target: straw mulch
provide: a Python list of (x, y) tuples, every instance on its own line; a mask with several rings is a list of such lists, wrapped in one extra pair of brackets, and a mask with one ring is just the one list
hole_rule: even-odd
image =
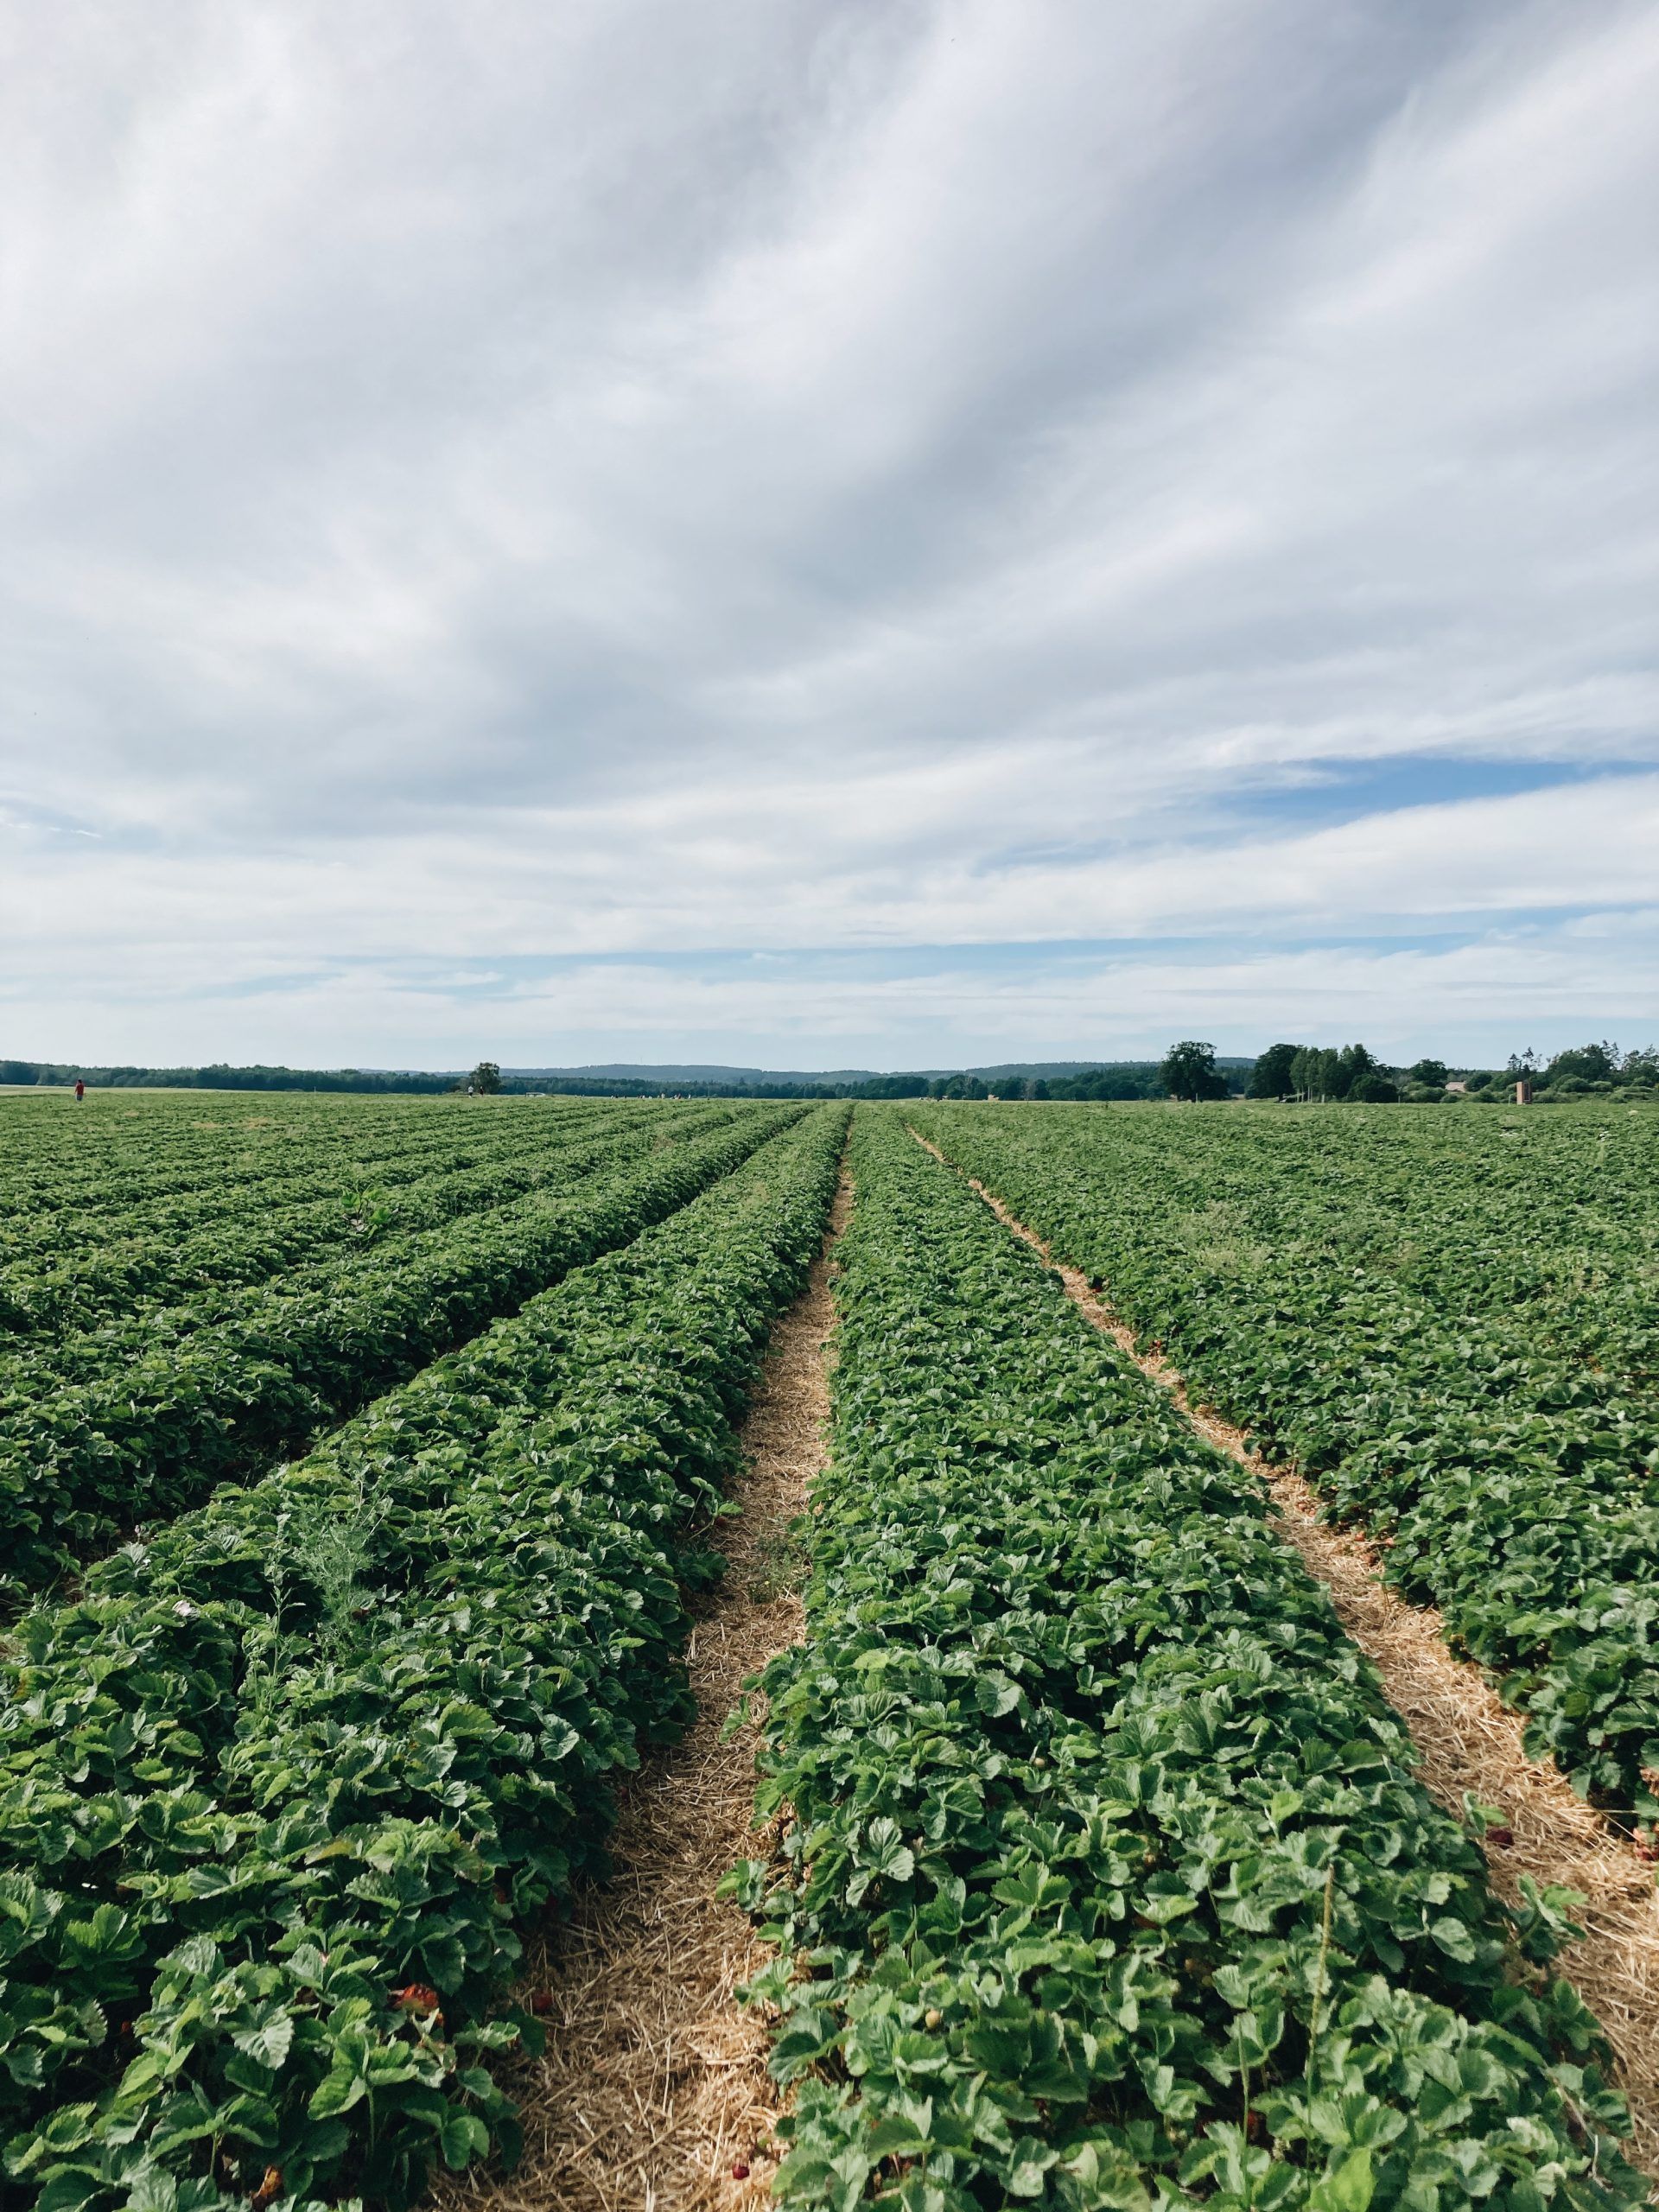
[(437, 2194), (450, 2212), (732, 2212), (766, 2202), (775, 2158), (766, 2146), (780, 2107), (766, 2069), (767, 2027), (734, 1993), (766, 1961), (747, 1916), (714, 1892), (735, 1861), (760, 1849), (751, 1831), (758, 1733), (752, 1724), (721, 1739), (745, 1679), (801, 1635), (798, 1556), (787, 1535), (825, 1458), (833, 1244), (850, 1211), (850, 1185), (842, 1181), (825, 1247), (803, 1295), (773, 1330), (763, 1377), (742, 1433), (747, 1467), (731, 1493), (741, 1513), (720, 1522), (712, 1538), (730, 1562), (718, 1590), (700, 1604), (687, 1658), (700, 1716), (683, 1742), (645, 1767), (623, 1797), (611, 1884), (582, 1895), (562, 1929), (529, 1953), (518, 1999), (550, 2002), (546, 2052), (512, 2082), (525, 2127), (524, 2157), (511, 2174), (445, 2183)]
[(1505, 1708), (1478, 1667), (1452, 1656), (1438, 1611), (1410, 1605), (1379, 1581), (1377, 1555), (1362, 1535), (1319, 1521), (1314, 1493), (1297, 1474), (1252, 1453), (1241, 1430), (1209, 1410), (1192, 1406), (1179, 1376), (1161, 1357), (1141, 1352), (1132, 1332), (1092, 1290), (1082, 1273), (1056, 1262), (1046, 1244), (976, 1179), (974, 1187), (1007, 1227), (1039, 1251), (1084, 1313), (1165, 1389), (1200, 1434), (1260, 1475), (1274, 1502), (1281, 1531), (1330, 1592), (1343, 1628), (1376, 1664), (1390, 1702), (1406, 1722), (1417, 1747), (1422, 1782), (1455, 1816), (1463, 1817), (1465, 1793), (1502, 1815), (1483, 1841), (1495, 1889), (1510, 1903), (1519, 1900), (1521, 1877), (1573, 1890), (1585, 1900), (1574, 1916), (1586, 1932), (1557, 1962), (1597, 2016), (1617, 2056), (1617, 2080), (1630, 2107), (1633, 2126), (1627, 2153), (1642, 2171), (1659, 2181), (1659, 1903), (1653, 1868), (1638, 1857), (1628, 1839), (1578, 1797), (1555, 1766), (1531, 1759), (1522, 1748), (1522, 1721)]

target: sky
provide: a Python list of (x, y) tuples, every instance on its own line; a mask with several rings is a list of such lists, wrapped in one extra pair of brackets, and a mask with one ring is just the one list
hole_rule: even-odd
[(413, 1067), (695, 1059), (804, 1068), (1135, 1056), (1195, 1034), (1232, 1053), (1287, 1038), (1465, 1060), (1659, 1033), (1659, 6), (1610, 0), (14, 0), (0, 16), (0, 1055)]

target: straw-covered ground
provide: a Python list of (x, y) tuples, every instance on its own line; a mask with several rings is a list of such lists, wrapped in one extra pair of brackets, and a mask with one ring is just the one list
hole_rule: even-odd
[(741, 1511), (720, 1523), (714, 1539), (730, 1563), (718, 1590), (700, 1605), (688, 1658), (699, 1718), (679, 1745), (645, 1766), (626, 1794), (613, 1843), (613, 1880), (585, 1894), (575, 1913), (529, 1955), (518, 1999), (546, 2006), (547, 2051), (514, 2081), (527, 2138), (523, 2160), (512, 2174), (448, 2184), (445, 2212), (714, 2212), (765, 2203), (772, 2161), (766, 2147), (778, 2110), (764, 2021), (739, 2004), (735, 1988), (764, 1961), (748, 1917), (715, 1891), (736, 1860), (753, 1852), (756, 1726), (724, 1732), (746, 1679), (799, 1637), (801, 1556), (793, 1527), (825, 1456), (834, 1242), (849, 1217), (851, 1187), (842, 1185), (826, 1243), (804, 1294), (774, 1329), (761, 1383), (743, 1429), (745, 1470), (732, 1494)]
[(1300, 1478), (1253, 1454), (1239, 1428), (1189, 1402), (1180, 1376), (1160, 1357), (1141, 1351), (1132, 1332), (1077, 1270), (1057, 1263), (1046, 1245), (978, 1180), (969, 1180), (1002, 1222), (1041, 1254), (1084, 1313), (1165, 1389), (1201, 1434), (1258, 1473), (1272, 1497), (1283, 1533), (1330, 1592), (1343, 1628), (1376, 1664), (1390, 1701), (1411, 1730), (1425, 1786), (1460, 1818), (1466, 1796), (1501, 1814), (1482, 1841), (1497, 1891), (1511, 1903), (1519, 1900), (1522, 1877), (1578, 1891), (1584, 1937), (1563, 1953), (1558, 1964), (1599, 2018), (1618, 2056), (1618, 2081), (1631, 2107), (1631, 2162), (1659, 2182), (1659, 1897), (1653, 1868), (1639, 1857), (1629, 1840), (1577, 1796), (1556, 1767), (1529, 1758), (1522, 1747), (1522, 1722), (1503, 1707), (1478, 1668), (1449, 1651), (1438, 1612), (1407, 1604), (1379, 1580), (1377, 1556), (1362, 1535), (1319, 1521), (1314, 1493)]
[[(835, 1243), (850, 1212), (851, 1188), (842, 1184), (827, 1242), (804, 1294), (774, 1330), (763, 1379), (743, 1431), (745, 1470), (715, 1539), (730, 1562), (720, 1589), (700, 1605), (689, 1661), (700, 1718), (679, 1746), (648, 1764), (626, 1794), (614, 1843), (615, 1873), (530, 1955), (520, 1996), (547, 2006), (548, 2050), (515, 2083), (526, 2128), (526, 2153), (514, 2173), (446, 2185), (444, 2212), (741, 2212), (766, 2201), (777, 2094), (766, 2069), (767, 2028), (734, 1994), (763, 1961), (748, 1919), (715, 1891), (733, 1862), (757, 1849), (751, 1830), (756, 1727), (726, 1728), (745, 1680), (801, 1634), (799, 1519), (826, 1452)], [(1498, 1891), (1518, 1900), (1522, 1877), (1578, 1891), (1585, 1934), (1559, 1962), (1604, 2024), (1633, 2115), (1632, 2159), (1659, 2180), (1659, 1902), (1651, 1866), (1549, 1766), (1524, 1754), (1520, 1728), (1477, 1668), (1452, 1656), (1437, 1613), (1408, 1605), (1380, 1582), (1377, 1557), (1362, 1535), (1319, 1521), (1314, 1495), (1297, 1475), (1253, 1455), (1237, 1427), (1189, 1401), (1179, 1374), (1135, 1338), (1077, 1271), (1058, 1265), (1042, 1241), (979, 1183), (973, 1185), (1001, 1220), (1043, 1255), (1084, 1313), (1166, 1389), (1202, 1435), (1256, 1471), (1271, 1494), (1283, 1533), (1329, 1592), (1344, 1628), (1377, 1667), (1390, 1700), (1411, 1729), (1426, 1785), (1459, 1816), (1467, 1796), (1499, 1813), (1483, 1841)]]

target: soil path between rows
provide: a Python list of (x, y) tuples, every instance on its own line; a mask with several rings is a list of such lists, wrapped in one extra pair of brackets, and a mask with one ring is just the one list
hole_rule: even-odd
[(524, 2157), (512, 2174), (440, 2186), (443, 2212), (734, 2212), (767, 2202), (775, 2160), (763, 2149), (781, 2108), (766, 2067), (770, 2030), (734, 1993), (766, 1959), (747, 1914), (715, 1891), (735, 1861), (755, 1852), (752, 1827), (759, 1733), (755, 1720), (722, 1738), (745, 1680), (802, 1634), (798, 1560), (787, 1534), (826, 1458), (834, 1245), (851, 1211), (851, 1185), (843, 1174), (823, 1246), (803, 1294), (774, 1326), (760, 1382), (741, 1434), (746, 1467), (729, 1493), (740, 1513), (719, 1523), (710, 1540), (729, 1561), (718, 1590), (696, 1605), (687, 1660), (699, 1716), (677, 1746), (647, 1762), (622, 1796), (611, 1883), (583, 1893), (560, 1931), (528, 1955), (518, 2000), (547, 1992), (547, 2051), (513, 2082), (526, 2137)]
[[(1586, 1902), (1573, 1916), (1586, 1931), (1556, 1962), (1597, 2015), (1618, 2057), (1617, 2081), (1630, 2107), (1634, 2130), (1626, 2152), (1641, 2170), (1659, 2183), (1659, 1899), (1653, 1872), (1622, 1834), (1575, 1795), (1561, 1772), (1523, 1751), (1521, 1719), (1506, 1709), (1478, 1667), (1452, 1655), (1439, 1611), (1409, 1605), (1380, 1582), (1378, 1557), (1363, 1536), (1319, 1520), (1315, 1493), (1298, 1474), (1252, 1452), (1241, 1428), (1190, 1401), (1179, 1373), (1160, 1357), (1141, 1351), (1132, 1331), (1077, 1270), (1056, 1261), (1047, 1244), (976, 1178), (966, 1179), (1005, 1226), (1038, 1251), (1086, 1316), (1164, 1389), (1199, 1434), (1258, 1475), (1272, 1498), (1281, 1531), (1329, 1592), (1344, 1630), (1377, 1667), (1388, 1699), (1406, 1723), (1418, 1750), (1422, 1783), (1454, 1816), (1463, 1818), (1465, 1793), (1503, 1815), (1483, 1844), (1495, 1889), (1509, 1903), (1519, 1902), (1521, 1878), (1574, 1890)], [(956, 1173), (955, 1162), (912, 1128), (917, 1142)]]

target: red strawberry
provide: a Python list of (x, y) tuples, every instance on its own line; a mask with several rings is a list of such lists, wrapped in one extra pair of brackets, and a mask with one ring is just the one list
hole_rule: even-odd
[(442, 2018), (438, 1993), (431, 1986), (416, 1982), (390, 1993), (392, 2003), (400, 2009), (419, 2015), (433, 2014), (442, 2024)]

